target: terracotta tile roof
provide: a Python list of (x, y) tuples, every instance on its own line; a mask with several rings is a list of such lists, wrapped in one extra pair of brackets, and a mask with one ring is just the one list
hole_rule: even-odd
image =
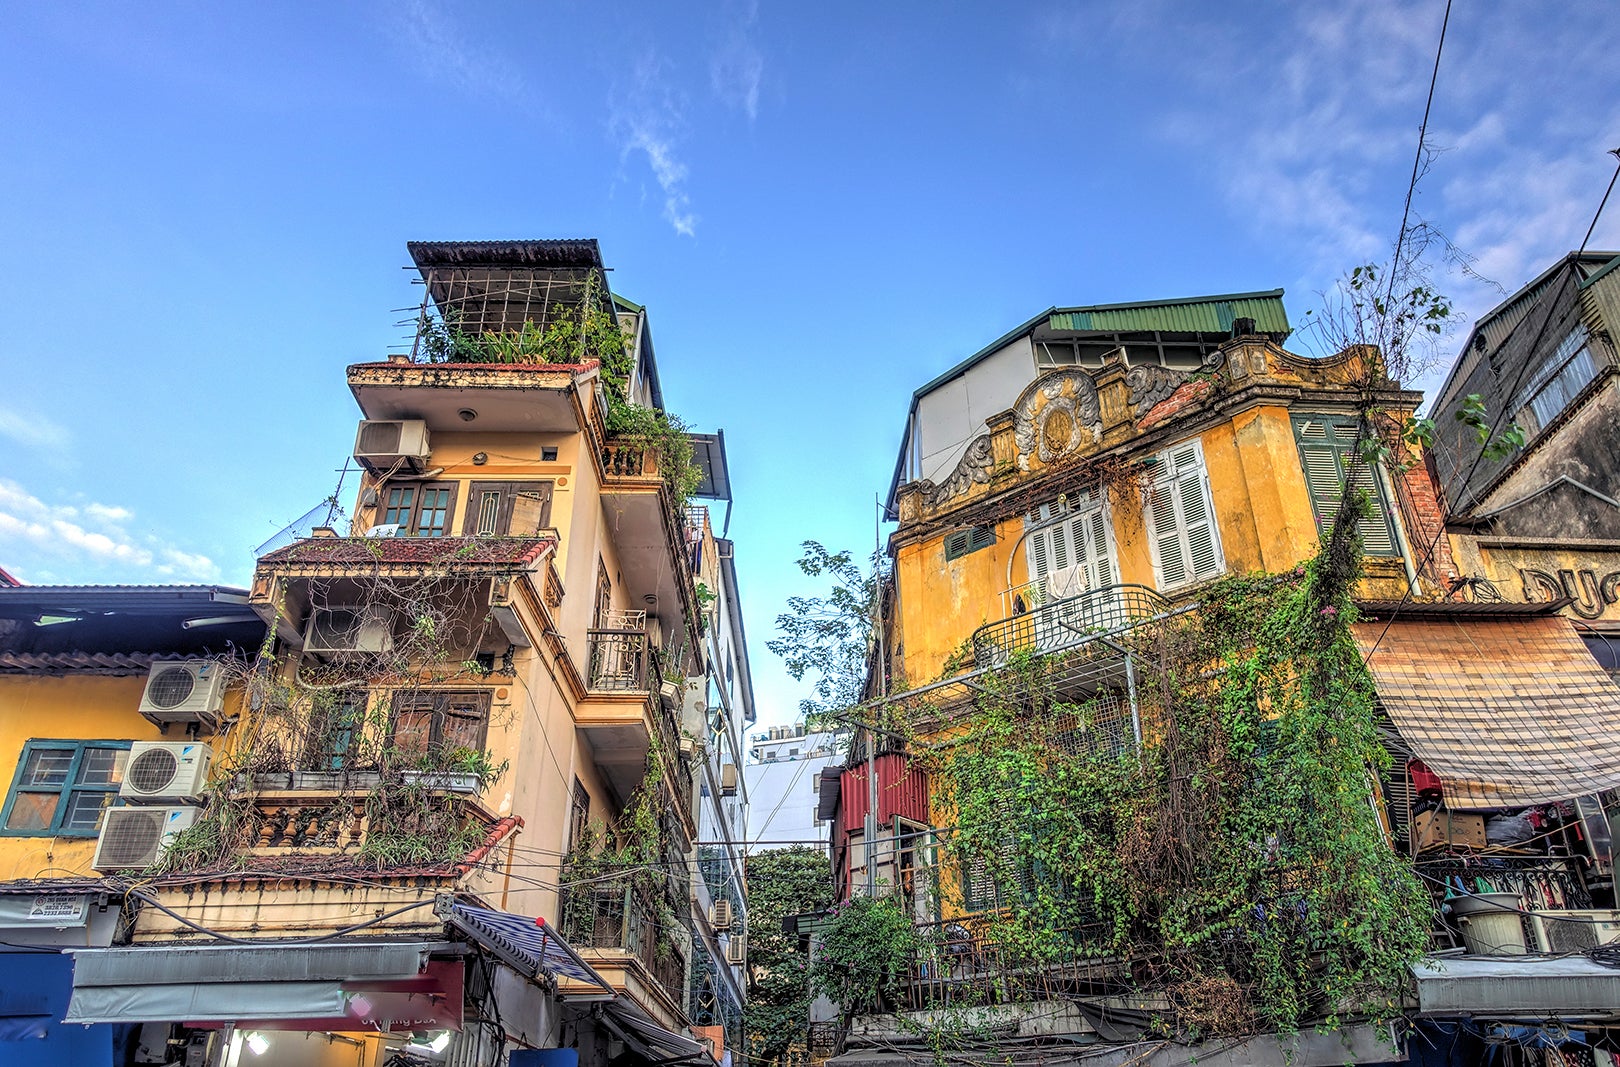
[(348, 538), (306, 538), (260, 557), (260, 564), (301, 564), (343, 566), (411, 565), (442, 566), (448, 569), (484, 570), (529, 566), (541, 558), (556, 543), (553, 537), (453, 537), (431, 538), (390, 537), (352, 537)]
[(489, 370), (546, 371), (579, 373), (600, 367), (600, 360), (590, 359), (579, 363), (512, 363), (488, 361), (468, 362), (419, 362), (403, 363), (396, 361), (375, 361), (350, 365), (348, 369), (378, 369), (394, 367), (459, 370)]
[(23, 673), (91, 673), (113, 676), (145, 675), (153, 662), (193, 658), (182, 654), (114, 653), (64, 651), (60, 652), (0, 652), (0, 674)]

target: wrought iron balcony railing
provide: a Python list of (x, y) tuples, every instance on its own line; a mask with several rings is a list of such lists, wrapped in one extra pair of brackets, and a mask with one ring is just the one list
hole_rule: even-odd
[(593, 629), (588, 631), (589, 647), (588, 688), (597, 691), (622, 692), (656, 692), (661, 684), (658, 666), (645, 631), (638, 629)]
[(1001, 666), (1019, 652), (1043, 654), (1074, 647), (1096, 637), (1128, 628), (1170, 611), (1169, 602), (1149, 587), (1123, 584), (1106, 586), (1038, 605), (1010, 617), (984, 625), (972, 634), (975, 667), (981, 669)]
[(682, 946), (684, 939), (681, 931), (667, 927), (676, 910), (667, 903), (663, 908), (633, 886), (621, 885), (567, 891), (562, 908), (564, 938), (577, 948), (622, 951), (639, 960), (676, 1004), (685, 1004), (686, 959)]

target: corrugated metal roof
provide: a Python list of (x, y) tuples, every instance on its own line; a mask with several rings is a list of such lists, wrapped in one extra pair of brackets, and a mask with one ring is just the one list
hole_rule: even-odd
[(84, 674), (88, 673), (112, 676), (134, 676), (146, 674), (153, 662), (194, 658), (183, 654), (111, 653), (77, 651), (55, 652), (0, 652), (0, 674), (37, 673), (53, 674), (64, 673)]
[(1234, 321), (1239, 318), (1253, 318), (1260, 333), (1291, 333), (1282, 299), (1283, 289), (1270, 291), (1060, 309), (1050, 314), (1049, 325), (1052, 330), (1104, 332), (1230, 333)]
[(603, 263), (596, 239), (555, 239), (551, 240), (524, 240), (407, 242), (407, 249), (417, 267), (423, 269), (434, 267), (473, 267), (519, 269), (602, 269)]

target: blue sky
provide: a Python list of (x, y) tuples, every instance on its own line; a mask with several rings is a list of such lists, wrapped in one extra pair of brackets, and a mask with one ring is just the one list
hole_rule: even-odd
[[(418, 296), (403, 269), (407, 239), (598, 237), (619, 291), (649, 307), (669, 405), (700, 429), (725, 428), (737, 495), (733, 522), (764, 722), (791, 720), (798, 692), (763, 646), (787, 594), (807, 590), (792, 564), (801, 540), (870, 547), (875, 499), (886, 487), (910, 390), (1044, 307), (1284, 287), (1296, 323), (1340, 272), (1386, 251), (1397, 225), (1444, 3), (1371, 0), (1224, 5), (1158, 0), (1087, 4), (498, 4), (399, 0), (341, 5), (24, 5), (8, 12), (0, 38), (0, 238), (10, 263), (0, 347), (0, 563), (28, 582), (247, 581), (252, 548), (332, 491), (358, 416), (342, 380), (346, 363), (377, 358), (399, 337), (394, 311)], [(1510, 290), (1580, 242), (1615, 163), (1604, 152), (1620, 143), (1620, 21), (1609, 3), (1458, 3), (1442, 63), (1430, 138), (1442, 150), (1415, 206), (1477, 259), (1476, 270)], [(1468, 318), (1496, 302), (1490, 286), (1452, 273), (1441, 282)], [(1620, 204), (1612, 204), (1591, 246), (1620, 247)]]

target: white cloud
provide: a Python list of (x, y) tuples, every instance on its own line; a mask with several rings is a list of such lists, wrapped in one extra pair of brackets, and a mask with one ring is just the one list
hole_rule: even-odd
[(412, 62), (425, 74), (471, 92), (483, 93), (514, 94), (523, 91), (523, 79), (515, 67), (489, 49), (479, 47), (467, 38), (445, 10), (430, 0), (406, 0), (397, 7), (398, 17), (391, 24), (395, 38)]
[(663, 64), (656, 54), (648, 51), (634, 67), (629, 80), (616, 87), (613, 96), (611, 125), (620, 145), (622, 160), (638, 154), (645, 160), (663, 196), (664, 218), (680, 236), (694, 236), (698, 217), (691, 209), (690, 198), (686, 191), (687, 167), (677, 156), (677, 145), (685, 128), (685, 106), (664, 75)]
[(41, 450), (60, 449), (67, 447), (70, 442), (70, 435), (67, 429), (37, 412), (22, 413), (12, 409), (0, 407), (0, 436), (8, 437), (25, 446)]
[(219, 576), (219, 566), (207, 556), (170, 545), (153, 535), (133, 533), (126, 524), (135, 516), (128, 508), (92, 502), (82, 507), (47, 503), (12, 480), (0, 479), (0, 555), (8, 567), (54, 575), (62, 568), (109, 576), (114, 581), (151, 580), (155, 578), (214, 580)]
[(764, 67), (764, 55), (752, 35), (758, 19), (758, 0), (750, 0), (729, 16), (719, 44), (710, 62), (711, 89), (722, 102), (744, 112), (751, 122), (757, 118)]

